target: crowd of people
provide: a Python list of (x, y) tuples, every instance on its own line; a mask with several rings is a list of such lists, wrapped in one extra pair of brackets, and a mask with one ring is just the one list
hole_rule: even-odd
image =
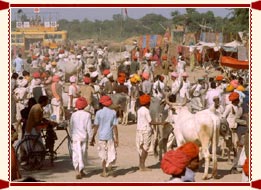
[[(217, 75), (213, 76), (202, 75), (193, 85), (189, 78), (189, 73), (184, 56), (178, 55), (174, 65), (167, 53), (156, 47), (152, 51), (147, 50), (142, 55), (137, 46), (125, 56), (114, 72), (108, 65), (108, 47), (92, 46), (84, 47), (77, 44), (69, 47), (60, 47), (56, 49), (35, 46), (30, 52), (26, 60), (20, 53), (12, 62), (11, 93), (11, 122), (15, 129), (22, 131), (22, 135), (39, 134), (41, 129), (40, 125), (47, 122), (53, 124), (70, 119), (70, 132), (72, 140), (72, 162), (76, 172), (76, 178), (81, 179), (85, 174), (84, 170), (87, 158), (87, 146), (94, 146), (96, 136), (98, 132), (98, 154), (101, 159), (103, 170), (101, 176), (108, 177), (108, 171), (117, 158), (117, 153), (116, 149), (119, 143), (119, 136), (117, 127), (119, 123), (119, 114), (113, 105), (111, 95), (117, 93), (123, 93), (130, 97), (130, 101), (136, 101), (134, 110), (137, 114), (137, 125), (136, 142), (139, 159), (139, 170), (144, 171), (151, 170), (144, 165), (152, 142), (152, 125), (171, 123), (171, 117), (162, 123), (152, 122), (149, 108), (152, 97), (161, 100), (167, 98), (181, 106), (186, 106), (192, 114), (205, 109), (212, 109), (221, 117), (227, 119), (232, 135), (235, 155), (239, 155), (243, 145), (242, 138), (248, 129), (249, 97), (249, 85), (242, 77)], [(190, 181), (195, 181), (193, 172), (198, 168), (198, 161), (199, 147), (194, 143), (190, 142), (180, 147), (176, 150), (171, 150), (164, 155), (161, 164), (163, 172), (172, 175), (171, 182)], [(65, 70), (61, 69), (61, 64), (65, 64), (69, 61), (74, 62), (81, 69), (70, 75)], [(237, 168), (238, 162), (235, 158), (233, 167)], [(248, 149), (244, 148), (246, 153), (248, 158)]]

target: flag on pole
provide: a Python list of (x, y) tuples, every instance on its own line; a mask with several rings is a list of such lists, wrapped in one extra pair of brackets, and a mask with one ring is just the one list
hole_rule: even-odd
[(40, 13), (40, 8), (34, 8), (34, 13)]

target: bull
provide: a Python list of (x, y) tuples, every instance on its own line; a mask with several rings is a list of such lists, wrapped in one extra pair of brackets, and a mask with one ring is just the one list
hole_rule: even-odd
[[(152, 149), (153, 149), (154, 156), (159, 156), (159, 160), (163, 159), (162, 158), (162, 154), (166, 152), (167, 150), (167, 143), (169, 134), (171, 133), (173, 129), (171, 125), (152, 125), (153, 133), (154, 134), (152, 139), (151, 148)], [(151, 100), (149, 110), (150, 110), (150, 114), (152, 119), (152, 123), (154, 122), (159, 123), (163, 123), (166, 119), (168, 115), (168, 110), (163, 108), (165, 107), (165, 105), (161, 100), (155, 97), (152, 97)]]
[(113, 104), (113, 108), (118, 112), (121, 119), (121, 124), (126, 125), (128, 124), (128, 119), (129, 109), (130, 99), (128, 95), (124, 93), (117, 93), (109, 95), (111, 97)]
[(229, 130), (227, 121), (217, 116), (213, 110), (208, 109), (200, 111), (195, 114), (190, 113), (187, 109), (183, 109), (176, 115), (175, 122), (174, 133), (177, 141), (177, 145), (180, 146), (187, 142), (194, 142), (200, 146), (205, 162), (204, 175), (203, 173), (202, 179), (208, 179), (208, 172), (210, 160), (209, 144), (213, 145), (212, 146), (212, 154), (213, 166), (212, 177), (217, 177), (217, 157), (216, 153), (217, 145), (219, 137), (220, 127), (221, 126), (222, 130)]

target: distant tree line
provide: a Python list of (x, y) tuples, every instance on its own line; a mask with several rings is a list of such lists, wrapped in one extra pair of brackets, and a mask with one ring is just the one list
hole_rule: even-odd
[[(174, 25), (179, 25), (183, 26), (186, 32), (199, 32), (203, 30), (217, 32), (236, 33), (239, 31), (249, 32), (249, 8), (233, 9), (229, 9), (230, 13), (224, 18), (217, 16), (217, 18), (211, 10), (205, 13), (199, 13), (195, 8), (187, 8), (185, 14), (181, 14), (178, 10), (171, 13), (171, 20), (161, 15), (155, 14), (148, 14), (139, 19), (125, 18), (120, 14), (114, 14), (112, 20), (99, 21), (101, 20), (90, 21), (86, 17), (83, 21), (75, 20), (69, 21), (65, 19), (58, 20), (59, 29), (68, 31), (68, 37), (72, 40), (80, 40), (92, 38), (96, 40), (114, 40), (119, 41), (134, 36), (138, 36), (148, 34), (159, 34), (163, 35), (165, 32), (167, 27), (171, 27)], [(15, 29), (15, 21), (12, 21), (12, 29)]]

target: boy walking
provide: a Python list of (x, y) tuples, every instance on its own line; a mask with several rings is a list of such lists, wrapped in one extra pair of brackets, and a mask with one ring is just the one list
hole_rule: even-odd
[(107, 172), (107, 168), (116, 161), (116, 146), (117, 148), (119, 142), (118, 139), (118, 132), (117, 125), (118, 121), (117, 120), (116, 111), (109, 108), (112, 104), (112, 99), (108, 96), (102, 96), (99, 101), (100, 105), (103, 108), (98, 111), (97, 111), (94, 122), (94, 134), (91, 143), (92, 147), (93, 146), (95, 142), (95, 137), (98, 130), (98, 140), (99, 138), (98, 145), (98, 152), (100, 159), (101, 157), (103, 171), (101, 175), (103, 177), (108, 177), (109, 175)]

